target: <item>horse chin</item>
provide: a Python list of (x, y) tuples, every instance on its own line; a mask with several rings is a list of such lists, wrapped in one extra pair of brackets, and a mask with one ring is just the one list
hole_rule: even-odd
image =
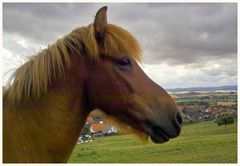
[(150, 135), (151, 140), (155, 143), (164, 143), (168, 141), (169, 141), (169, 137), (167, 133), (165, 131), (158, 127), (154, 127), (152, 130), (152, 133)]
[(165, 131), (158, 127), (152, 127), (151, 129), (146, 127), (138, 128), (140, 126), (138, 126), (131, 124), (128, 123), (113, 116), (107, 114), (100, 110), (99, 110), (106, 119), (107, 123), (114, 125), (120, 132), (125, 133), (132, 133), (138, 137), (142, 142), (143, 143), (147, 143), (149, 138), (150, 137), (153, 142), (156, 143), (164, 143), (168, 141), (169, 141), (169, 137)]
[(168, 139), (170, 138), (156, 136), (150, 136), (151, 140), (155, 143), (160, 143), (158, 144), (164, 143), (170, 140)]
[(133, 125), (116, 118), (116, 117), (108, 115), (103, 112), (104, 116), (106, 117), (107, 123), (114, 125), (120, 132), (125, 133), (131, 133), (137, 136), (142, 142), (142, 143), (146, 143), (148, 142), (149, 134), (144, 131), (143, 130), (136, 127), (136, 125)]

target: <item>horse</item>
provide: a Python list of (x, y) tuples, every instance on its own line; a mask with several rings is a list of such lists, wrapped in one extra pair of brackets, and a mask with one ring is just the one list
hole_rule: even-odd
[(181, 114), (177, 109), (174, 101), (166, 91), (150, 79), (143, 71), (139, 65), (142, 58), (142, 50), (137, 40), (127, 30), (107, 22), (107, 6), (103, 6), (95, 15), (94, 22), (84, 27), (77, 28), (67, 35), (57, 40), (57, 41), (33, 56), (16, 70), (9, 81), (8, 85), (3, 90), (3, 163), (62, 163), (67, 162), (76, 143), (85, 122), (88, 116), (93, 110), (98, 109), (122, 123), (129, 126), (139, 133), (151, 138), (154, 143), (164, 143), (180, 134), (182, 121)]

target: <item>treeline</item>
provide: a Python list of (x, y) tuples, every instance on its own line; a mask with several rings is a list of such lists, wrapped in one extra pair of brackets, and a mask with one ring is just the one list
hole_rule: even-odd
[(177, 104), (181, 106), (185, 106), (196, 105), (209, 106), (209, 102), (205, 101), (199, 101), (192, 100), (188, 101), (176, 101)]

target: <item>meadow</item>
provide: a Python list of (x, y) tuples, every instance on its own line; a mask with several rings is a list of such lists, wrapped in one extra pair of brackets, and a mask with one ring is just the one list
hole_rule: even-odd
[(150, 139), (147, 144), (142, 143), (140, 139), (133, 135), (129, 134), (97, 138), (92, 142), (76, 145), (76, 146), (68, 162), (71, 163), (237, 163), (237, 124), (235, 123), (227, 126), (227, 132), (224, 126), (218, 126), (212, 121), (206, 121), (183, 126), (180, 136), (163, 144), (153, 144)]

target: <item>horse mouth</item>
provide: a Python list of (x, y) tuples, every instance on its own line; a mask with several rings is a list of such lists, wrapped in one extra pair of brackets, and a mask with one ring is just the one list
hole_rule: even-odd
[(153, 126), (155, 127), (152, 127), (152, 133), (150, 135), (151, 140), (155, 143), (163, 143), (169, 141), (169, 135), (161, 128), (157, 126)]

